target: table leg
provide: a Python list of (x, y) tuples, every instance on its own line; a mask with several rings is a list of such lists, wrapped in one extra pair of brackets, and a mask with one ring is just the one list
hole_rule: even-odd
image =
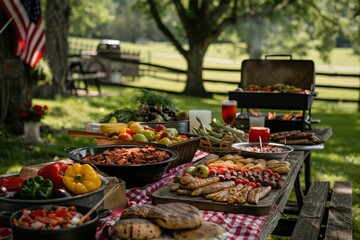
[(300, 174), (298, 174), (295, 180), (294, 184), (294, 188), (296, 196), (297, 202), (299, 209), (301, 209), (302, 208), (304, 195), (303, 191), (301, 187), (300, 178)]
[(309, 152), (309, 153), (305, 159), (304, 161), (305, 169), (304, 178), (305, 176), (305, 194), (307, 193), (310, 187), (311, 181), (311, 164), (310, 160), (311, 156), (311, 152)]
[(97, 88), (99, 95), (101, 95), (101, 90), (100, 83), (98, 79), (95, 79), (95, 84)]

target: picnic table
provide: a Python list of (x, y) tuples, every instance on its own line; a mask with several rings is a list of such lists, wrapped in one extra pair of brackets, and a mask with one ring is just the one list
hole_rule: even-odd
[(78, 91), (81, 90), (85, 90), (86, 94), (88, 94), (89, 90), (88, 85), (91, 84), (95, 85), (97, 88), (98, 94), (101, 95), (101, 87), (100, 85), (102, 80), (106, 79), (108, 77), (106, 72), (95, 72), (84, 70), (81, 62), (76, 61), (71, 63), (69, 67), (66, 79), (66, 83), (67, 89), (70, 93), (75, 93), (73, 94), (78, 95)]
[[(282, 196), (274, 206), (273, 211), (269, 214), (261, 216), (257, 216), (248, 214), (240, 214), (209, 211), (203, 211), (204, 217), (205, 220), (217, 223), (224, 227), (226, 233), (225, 239), (246, 239), (250, 240), (254, 239), (264, 239), (269, 236), (276, 227), (278, 222), (282, 218), (282, 213), (288, 200), (296, 178), (305, 159), (308, 155), (308, 152), (304, 151), (296, 151), (289, 155), (288, 160), (291, 164), (292, 172), (290, 176), (289, 183), (285, 188)], [(184, 164), (172, 169), (158, 181), (147, 185), (141, 188), (132, 188), (127, 190), (127, 197), (129, 206), (143, 205), (152, 203), (152, 194), (165, 185), (173, 181), (173, 177), (185, 170), (185, 169), (209, 154), (201, 151), (197, 151), (191, 163)], [(106, 227), (114, 224), (121, 214), (124, 209), (118, 209), (113, 211), (111, 215), (105, 218), (101, 219), (97, 231), (96, 239), (101, 240), (105, 240), (103, 232)]]
[[(288, 177), (287, 184), (282, 191), (281, 195), (276, 201), (268, 214), (261, 215), (243, 214), (228, 212), (201, 210), (204, 216), (204, 220), (216, 223), (222, 226), (225, 231), (225, 235), (222, 239), (241, 239), (250, 240), (265, 239), (272, 235), (289, 236), (293, 239), (319, 239), (319, 235), (325, 235), (325, 239), (347, 239), (351, 238), (352, 225), (351, 212), (352, 187), (350, 182), (335, 182), (334, 188), (331, 191), (329, 182), (317, 182), (313, 183), (308, 175), (309, 185), (308, 189), (301, 185), (300, 176), (307, 168), (310, 168), (310, 159), (311, 150), (305, 148), (305, 150), (298, 150), (291, 152), (287, 158), (291, 166), (291, 172)], [(133, 206), (149, 204), (153, 204), (153, 199), (152, 194), (173, 181), (174, 177), (182, 172), (190, 166), (199, 162), (210, 154), (203, 151), (197, 150), (191, 162), (183, 164), (171, 169), (159, 180), (143, 187), (126, 189), (126, 195), (128, 206)], [(100, 219), (97, 229), (96, 236), (96, 240), (106, 240), (106, 232), (119, 218), (124, 208), (119, 208), (112, 211), (111, 215), (104, 218)], [(11, 229), (0, 226), (0, 239), (12, 240)], [(293, 188), (296, 193), (297, 201), (288, 201)], [(288, 212), (298, 217), (294, 218), (284, 217)], [(309, 165), (303, 169), (304, 164)]]

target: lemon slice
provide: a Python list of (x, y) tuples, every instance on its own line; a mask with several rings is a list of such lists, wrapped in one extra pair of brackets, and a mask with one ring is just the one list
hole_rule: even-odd
[(120, 133), (124, 131), (127, 127), (127, 124), (125, 123), (101, 123), (99, 127), (99, 131), (102, 133), (111, 134)]

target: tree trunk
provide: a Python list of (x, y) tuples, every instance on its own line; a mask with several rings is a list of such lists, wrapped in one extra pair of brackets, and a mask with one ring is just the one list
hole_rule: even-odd
[(187, 79), (186, 86), (184, 90), (184, 94), (192, 96), (207, 97), (212, 94), (207, 93), (204, 88), (203, 83), (202, 69), (203, 65), (204, 55), (206, 51), (201, 46), (197, 45), (192, 45), (189, 51), (186, 56), (186, 60), (188, 65), (187, 68)]
[(53, 80), (49, 94), (53, 97), (56, 93), (63, 94), (65, 93), (66, 89), (65, 81), (67, 72), (68, 48), (68, 44), (69, 14), (70, 14), (69, 1), (67, 0), (53, 0), (47, 1), (46, 16), (46, 37), (47, 41), (46, 54), (49, 60), (49, 64), (53, 72)]
[[(27, 94), (30, 88), (27, 81), (28, 71), (28, 67), (18, 58), (14, 56), (14, 51), (16, 39), (17, 38), (15, 30), (12, 24), (9, 24), (0, 36), (0, 52), (1, 56), (0, 63), (0, 126), (5, 126), (8, 132), (19, 134), (23, 132), (23, 124), (17, 110), (23, 105), (24, 101), (28, 96)], [(4, 10), (0, 7), (0, 25), (3, 26), (10, 20)]]

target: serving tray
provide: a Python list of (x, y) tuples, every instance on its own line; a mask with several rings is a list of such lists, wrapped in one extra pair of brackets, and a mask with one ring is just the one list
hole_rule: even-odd
[(273, 190), (263, 199), (256, 205), (251, 204), (247, 203), (243, 204), (231, 204), (220, 202), (216, 202), (207, 199), (203, 197), (193, 197), (186, 195), (179, 195), (175, 192), (171, 192), (170, 187), (175, 183), (170, 183), (165, 186), (152, 194), (152, 204), (158, 204), (180, 202), (190, 204), (202, 210), (217, 211), (221, 212), (234, 213), (238, 213), (255, 215), (259, 216), (268, 214), (273, 210), (274, 205), (283, 193), (285, 188)]
[(170, 183), (164, 186), (152, 194), (152, 203), (157, 204), (179, 202), (190, 204), (202, 210), (217, 211), (222, 212), (242, 214), (249, 214), (258, 216), (270, 214), (275, 206), (278, 202), (288, 186), (291, 179), (296, 177), (296, 174), (294, 174), (295, 165), (300, 164), (297, 160), (298, 152), (291, 152), (287, 160), (289, 161), (291, 166), (291, 170), (289, 174), (285, 175), (286, 183), (284, 188), (280, 189), (272, 189), (271, 191), (265, 198), (261, 199), (257, 205), (247, 203), (243, 204), (231, 204), (219, 202), (212, 201), (207, 199), (203, 197), (194, 197), (186, 195), (179, 195), (175, 192), (171, 192), (170, 187), (175, 183)]

